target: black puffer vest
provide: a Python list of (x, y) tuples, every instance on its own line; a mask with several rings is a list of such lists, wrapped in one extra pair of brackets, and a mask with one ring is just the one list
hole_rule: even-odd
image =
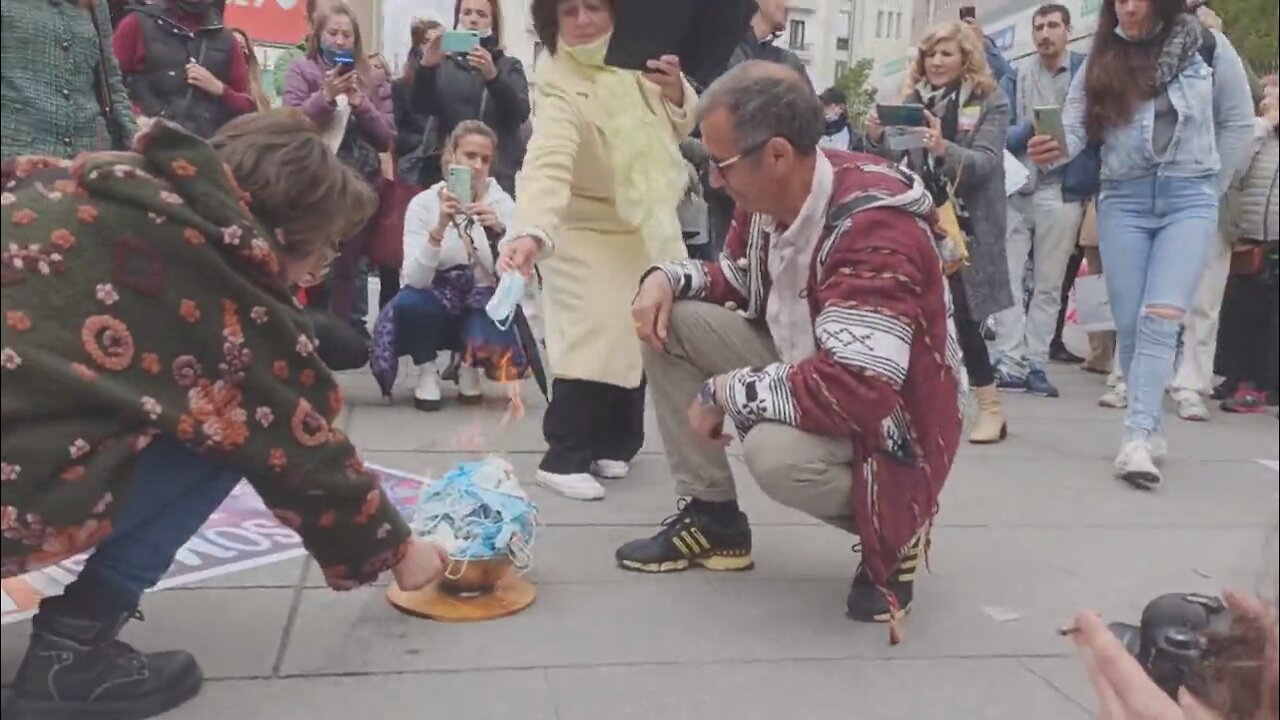
[(163, 117), (180, 124), (198, 136), (207, 138), (214, 134), (229, 118), (221, 99), (191, 85), (186, 80), (186, 66), (193, 61), (203, 66), (224, 83), (228, 82), (232, 53), (239, 51), (236, 39), (222, 24), (218, 16), (211, 14), (204, 26), (192, 32), (165, 16), (159, 8), (145, 7), (137, 10), (145, 49), (145, 71), (125, 77), (131, 98), (147, 117)]

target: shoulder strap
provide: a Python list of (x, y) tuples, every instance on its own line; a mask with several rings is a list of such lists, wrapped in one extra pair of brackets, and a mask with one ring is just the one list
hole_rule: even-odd
[(97, 98), (105, 120), (109, 123), (114, 122), (115, 112), (108, 77), (108, 63), (105, 37), (98, 14), (98, 2), (93, 2), (88, 9), (95, 31), (99, 53), (99, 65), (96, 73), (97, 87)]

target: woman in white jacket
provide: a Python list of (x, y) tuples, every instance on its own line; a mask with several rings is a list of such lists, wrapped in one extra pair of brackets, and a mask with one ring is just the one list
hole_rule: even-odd
[(501, 328), (483, 311), (497, 284), (493, 250), (514, 214), (515, 202), (489, 174), (497, 145), (495, 133), (481, 121), (466, 121), (458, 124), (448, 139), (444, 155), (445, 175), (450, 165), (471, 167), (473, 198), (456, 198), (443, 180), (417, 195), (410, 203), (405, 216), (402, 289), (392, 301), (397, 354), (411, 356), (421, 373), (414, 393), (415, 407), (428, 412), (441, 408), (440, 376), (435, 362), (438, 352), (450, 349), (460, 361), (457, 376), (460, 403), (476, 403), (482, 399), (481, 372), (494, 382), (513, 382), (526, 376), (528, 359), (512, 328)]

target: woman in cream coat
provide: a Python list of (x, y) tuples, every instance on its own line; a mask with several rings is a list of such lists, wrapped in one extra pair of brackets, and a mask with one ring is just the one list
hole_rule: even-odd
[(678, 57), (668, 56), (650, 61), (647, 73), (605, 67), (603, 60), (613, 28), (612, 12), (606, 0), (533, 0), (532, 11), (535, 27), (550, 56), (539, 65), (533, 133), (517, 184), (517, 207), (512, 231), (503, 245), (499, 270), (530, 273), (536, 259), (543, 275), (546, 348), (553, 381), (551, 401), (542, 426), (548, 447), (535, 481), (574, 500), (602, 499), (605, 491), (596, 478), (622, 478), (643, 442), (644, 388), (640, 351), (629, 307), (640, 277), (651, 264), (687, 256), (675, 211), (688, 180), (677, 143), (694, 127), (695, 93), (680, 73)]

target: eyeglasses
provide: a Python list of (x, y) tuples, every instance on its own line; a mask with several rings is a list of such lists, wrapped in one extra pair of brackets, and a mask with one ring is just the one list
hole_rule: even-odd
[(758, 152), (764, 148), (772, 138), (769, 138), (753, 144), (736, 155), (730, 158), (722, 160), (718, 159), (713, 156), (708, 156), (709, 163), (717, 171), (723, 173), (727, 168), (740, 161)]

